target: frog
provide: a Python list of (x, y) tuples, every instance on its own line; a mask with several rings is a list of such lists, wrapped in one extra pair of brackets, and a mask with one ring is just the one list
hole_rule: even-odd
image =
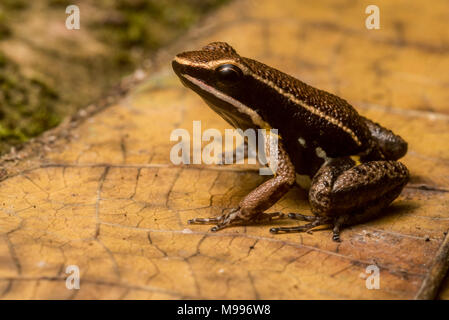
[[(409, 170), (400, 160), (407, 152), (408, 144), (403, 138), (378, 123), (363, 116), (346, 100), (326, 91), (314, 87), (294, 77), (258, 61), (240, 56), (232, 46), (225, 42), (212, 42), (198, 50), (181, 52), (172, 59), (172, 68), (182, 84), (196, 93), (219, 115), (233, 127), (241, 129), (277, 129), (277, 168), (275, 174), (246, 195), (237, 206), (216, 217), (190, 219), (188, 224), (213, 224), (211, 231), (215, 232), (229, 226), (246, 225), (286, 218), (305, 221), (304, 225), (273, 227), (269, 231), (274, 234), (300, 232), (310, 232), (315, 229), (331, 228), (333, 241), (341, 242), (340, 232), (346, 227), (362, 223), (380, 216), (391, 203), (398, 197), (409, 180)], [(265, 212), (297, 184), (297, 177), (309, 177), (308, 198), (312, 215), (299, 213)], [(274, 140), (268, 135), (266, 147)]]

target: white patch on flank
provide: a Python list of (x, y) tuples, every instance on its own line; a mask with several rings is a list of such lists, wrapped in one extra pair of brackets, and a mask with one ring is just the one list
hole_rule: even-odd
[(304, 138), (300, 137), (299, 139), (298, 137), (298, 142), (304, 147), (306, 147), (306, 140)]
[(327, 154), (326, 153), (321, 147), (317, 147), (315, 150), (317, 156), (325, 160), (328, 160)]

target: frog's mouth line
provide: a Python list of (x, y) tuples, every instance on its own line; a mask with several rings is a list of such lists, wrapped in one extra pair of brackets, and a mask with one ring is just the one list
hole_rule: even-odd
[(269, 125), (252, 109), (226, 94), (187, 74), (181, 74), (181, 80), (183, 84), (193, 90), (203, 98), (209, 106), (225, 120), (233, 126), (233, 127), (245, 130), (249, 128), (269, 128)]

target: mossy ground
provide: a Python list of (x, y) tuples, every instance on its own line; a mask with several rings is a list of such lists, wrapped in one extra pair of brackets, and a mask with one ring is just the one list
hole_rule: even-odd
[(120, 0), (116, 1), (100, 0), (80, 0), (75, 3), (80, 7), (81, 19), (81, 30), (70, 33), (65, 29), (65, 7), (75, 2), (64, 0), (41, 0), (32, 2), (20, 0), (2, 0), (0, 4), (0, 154), (8, 151), (11, 146), (19, 146), (29, 139), (58, 124), (62, 119), (99, 98), (114, 84), (141, 64), (146, 57), (159, 48), (166, 45), (178, 37), (201, 17), (228, 0), (190, 0), (186, 1), (178, 0), (157, 1), (153, 0)]
[(59, 101), (59, 94), (38, 79), (28, 78), (21, 74), (19, 66), (7, 59), (0, 52), (0, 146), (4, 149), (9, 144), (19, 144), (25, 141), (30, 137), (37, 135), (47, 128), (50, 128), (58, 124), (60, 120), (60, 116), (56, 111), (54, 105)]

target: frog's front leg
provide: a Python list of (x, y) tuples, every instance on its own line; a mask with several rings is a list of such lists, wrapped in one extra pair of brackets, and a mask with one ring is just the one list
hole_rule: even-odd
[[(295, 169), (288, 155), (281, 142), (278, 140), (278, 147), (277, 168), (275, 176), (262, 184), (252, 191), (240, 202), (238, 207), (218, 217), (208, 218), (196, 218), (188, 221), (188, 223), (201, 224), (210, 223), (217, 224), (210, 230), (216, 231), (231, 225), (240, 224), (250, 221), (257, 222), (283, 216), (282, 214), (276, 213), (262, 213), (267, 209), (277, 202), (294, 185), (296, 177)], [(267, 137), (266, 148), (267, 150), (270, 143), (270, 138)]]
[(333, 241), (340, 241), (339, 232), (341, 226), (359, 223), (369, 219), (380, 213), (382, 209), (388, 206), (400, 193), (408, 181), (409, 175), (407, 168), (401, 163), (396, 161), (369, 161), (356, 166), (354, 161), (349, 158), (338, 158), (329, 161), (323, 165), (314, 177), (309, 192), (309, 199), (315, 218), (305, 219), (305, 215), (289, 214), (291, 218), (313, 221), (305, 226), (285, 228), (271, 228), (271, 233), (290, 232), (303, 232), (320, 225), (327, 224), (333, 226)]

